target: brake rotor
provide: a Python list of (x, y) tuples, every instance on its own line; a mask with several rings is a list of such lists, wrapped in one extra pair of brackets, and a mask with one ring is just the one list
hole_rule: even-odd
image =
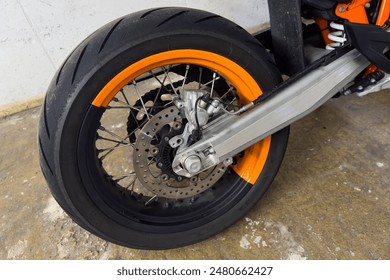
[(173, 172), (171, 165), (176, 151), (169, 144), (169, 140), (175, 136), (182, 133), (183, 120), (176, 106), (172, 106), (165, 109), (154, 115), (142, 129), (139, 134), (134, 144), (134, 151), (133, 155), (134, 169), (138, 178), (143, 186), (148, 190), (159, 197), (171, 198), (176, 199), (192, 197), (203, 192), (213, 186), (222, 176), (226, 172), (226, 168), (222, 163), (191, 178), (186, 178), (178, 176)]

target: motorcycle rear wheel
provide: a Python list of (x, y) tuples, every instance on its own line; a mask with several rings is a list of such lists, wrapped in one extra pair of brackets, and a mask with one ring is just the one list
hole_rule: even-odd
[[(181, 133), (186, 121), (172, 103), (172, 97), (182, 89), (200, 88), (219, 96), (230, 111), (249, 102), (281, 82), (280, 73), (264, 48), (247, 32), (233, 23), (219, 16), (202, 11), (183, 8), (161, 8), (131, 14), (106, 25), (91, 35), (75, 49), (63, 64), (50, 84), (42, 110), (39, 129), (39, 146), (41, 167), (53, 195), (65, 211), (81, 226), (103, 239), (128, 247), (144, 249), (164, 249), (178, 247), (198, 242), (216, 234), (235, 222), (254, 206), (271, 184), (282, 162), (288, 139), (288, 127), (254, 145), (235, 157), (235, 163), (228, 167), (220, 165), (190, 179), (175, 175), (170, 166), (175, 151), (167, 144), (167, 140)], [(146, 130), (152, 135), (146, 139), (141, 137)]]

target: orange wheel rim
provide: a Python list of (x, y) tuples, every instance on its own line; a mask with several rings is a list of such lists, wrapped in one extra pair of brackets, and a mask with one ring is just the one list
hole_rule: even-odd
[[(231, 60), (223, 56), (214, 53), (198, 50), (187, 49), (183, 50), (175, 50), (163, 52), (149, 56), (134, 63), (123, 70), (108, 82), (93, 100), (92, 105), (99, 107), (107, 107), (116, 94), (125, 86), (142, 74), (156, 68), (167, 65), (178, 64), (192, 64), (206, 67), (215, 71), (225, 78), (228, 83), (234, 85), (240, 98), (240, 103), (248, 103), (262, 94), (260, 87), (250, 74), (243, 68)], [(237, 164), (232, 167), (241, 178), (249, 183), (254, 184), (262, 171), (269, 153), (271, 141), (271, 136), (245, 150), (245, 156), (238, 160)]]

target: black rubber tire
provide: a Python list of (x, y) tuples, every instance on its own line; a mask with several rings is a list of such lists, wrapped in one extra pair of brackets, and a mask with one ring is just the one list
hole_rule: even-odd
[(235, 198), (222, 203), (227, 206), (210, 214), (208, 219), (198, 223), (192, 223), (194, 227), (175, 225), (172, 229), (167, 226), (145, 225), (117, 212), (104, 199), (89, 186), (92, 179), (86, 170), (89, 163), (83, 157), (86, 153), (82, 136), (89, 136), (83, 130), (89, 123), (88, 117), (96, 108), (90, 105), (99, 91), (118, 73), (131, 64), (150, 55), (173, 49), (195, 49), (209, 51), (226, 57), (243, 67), (257, 82), (265, 93), (281, 82), (280, 73), (264, 48), (247, 32), (232, 22), (211, 13), (187, 8), (160, 8), (135, 13), (112, 22), (99, 29), (80, 44), (65, 61), (50, 84), (42, 108), (39, 126), (39, 147), (41, 167), (51, 191), (56, 200), (75, 222), (89, 231), (107, 240), (124, 246), (145, 249), (164, 249), (188, 245), (205, 239), (221, 231), (242, 217), (260, 198), (271, 184), (281, 164), (287, 144), (289, 129), (283, 129), (272, 136), (270, 152), (262, 172), (253, 186), (237, 176), (226, 178), (244, 190), (238, 190)]

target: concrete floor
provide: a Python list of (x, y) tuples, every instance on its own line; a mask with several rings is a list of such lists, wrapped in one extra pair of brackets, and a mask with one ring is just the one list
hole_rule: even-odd
[(39, 168), (36, 140), (39, 109), (32, 109), (0, 120), (0, 259), (390, 259), (390, 91), (384, 91), (361, 98), (353, 96), (331, 100), (318, 110), (293, 125), (288, 149), (283, 165), (272, 187), (254, 209), (243, 219), (222, 233), (204, 242), (183, 248), (163, 251), (143, 251), (124, 248), (104, 241), (81, 229), (66, 216), (51, 196)]

